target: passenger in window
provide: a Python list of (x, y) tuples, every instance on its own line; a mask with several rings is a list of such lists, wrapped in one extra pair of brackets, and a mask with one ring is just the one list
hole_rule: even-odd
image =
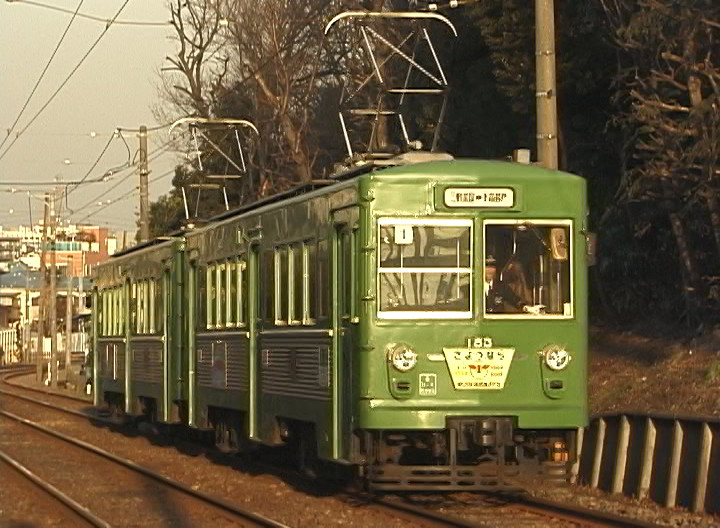
[(507, 284), (510, 289), (522, 300), (528, 300), (532, 298), (531, 291), (527, 284), (523, 266), (521, 262), (517, 260), (511, 259), (505, 266), (501, 273), (501, 282)]
[(495, 258), (491, 255), (487, 255), (485, 265), (485, 282), (486, 312), (491, 313), (519, 313), (524, 312), (539, 315), (544, 313), (544, 305), (531, 305), (525, 302), (508, 284), (508, 283), (497, 278), (497, 264)]

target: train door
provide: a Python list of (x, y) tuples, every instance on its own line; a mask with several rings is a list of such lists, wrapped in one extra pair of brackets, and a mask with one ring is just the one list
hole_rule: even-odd
[(352, 374), (354, 332), (358, 320), (357, 285), (359, 276), (358, 269), (358, 211), (357, 206), (333, 212), (333, 223), (331, 259), (331, 312), (332, 346), (332, 459), (347, 459), (349, 455), (349, 437), (351, 426), (353, 393)]

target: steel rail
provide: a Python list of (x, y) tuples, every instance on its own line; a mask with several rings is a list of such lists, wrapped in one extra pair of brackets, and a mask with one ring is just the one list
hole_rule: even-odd
[(511, 503), (518, 505), (527, 511), (544, 515), (553, 515), (572, 522), (578, 523), (582, 526), (617, 527), (656, 528), (661, 525), (651, 522), (625, 517), (609, 512), (603, 512), (583, 507), (523, 495), (511, 498)]
[[(33, 399), (31, 397), (0, 389), (0, 394), (9, 396), (54, 410), (86, 419), (90, 419), (111, 425), (118, 425), (117, 423), (111, 420), (85, 412), (69, 409), (62, 407), (58, 407), (50, 403)], [(45, 391), (39, 391), (43, 394), (54, 396), (54, 394), (43, 392)], [(82, 401), (86, 403), (91, 403), (84, 400)]]
[(195, 490), (171, 478), (144, 467), (136, 463), (113, 454), (83, 441), (58, 432), (32, 421), (0, 409), (0, 415), (46, 434), (111, 461), (182, 493), (263, 527), (276, 528), (290, 528), (284, 524), (259, 514), (239, 508), (229, 502)]
[(51, 484), (41, 478), (3, 451), (0, 451), (0, 460), (1, 460), (43, 491), (51, 496), (66, 507), (81, 517), (93, 526), (100, 528), (110, 528), (112, 525), (94, 514), (92, 511), (78, 503)]
[(7, 385), (20, 389), (65, 399), (79, 402), (83, 402), (88, 404), (92, 404), (92, 400), (66, 394), (55, 392), (33, 387), (31, 387), (9, 382), (8, 380), (28, 374), (35, 371), (18, 371), (20, 370), (7, 373), (2, 377), (2, 381)]
[(368, 497), (364, 499), (370, 504), (382, 510), (389, 510), (394, 513), (400, 512), (404, 514), (408, 514), (414, 518), (419, 518), (425, 521), (429, 521), (440, 526), (446, 526), (458, 528), (475, 528), (479, 525), (477, 523), (442, 513), (437, 513), (431, 510), (415, 506), (395, 500), (376, 497)]

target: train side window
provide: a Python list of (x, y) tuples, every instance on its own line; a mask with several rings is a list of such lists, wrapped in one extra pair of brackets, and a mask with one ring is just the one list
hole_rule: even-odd
[(138, 312), (136, 334), (140, 335), (143, 333), (144, 317), (145, 317), (144, 306), (144, 293), (143, 295), (144, 281), (138, 281), (137, 286), (137, 314)]
[(106, 336), (107, 334), (107, 311), (108, 313), (107, 304), (107, 299), (106, 292), (102, 291), (100, 294), (101, 300), (101, 307), (102, 305), (101, 313), (103, 317), (101, 319), (101, 335)]
[(142, 320), (143, 316), (142, 301), (142, 281), (138, 281), (136, 284), (136, 314), (137, 314), (135, 330), (135, 334), (138, 335), (142, 333)]
[(273, 250), (263, 252), (262, 262), (263, 261), (262, 273), (264, 274), (264, 291), (259, 292), (265, 321), (271, 324), (274, 320), (275, 308), (275, 254)]
[(286, 247), (279, 247), (275, 249), (275, 312), (274, 316), (276, 325), (285, 325), (288, 321), (288, 267), (288, 248)]
[(145, 318), (144, 316), (143, 334), (148, 334), (149, 333), (152, 317), (152, 310), (150, 302), (150, 281), (146, 280), (144, 283), (143, 294), (144, 310)]
[(165, 313), (164, 299), (165, 291), (164, 285), (167, 284), (165, 277), (157, 280), (155, 291), (155, 333), (163, 333), (165, 329), (164, 321)]
[(225, 273), (226, 289), (226, 295), (225, 299), (226, 307), (226, 319), (225, 326), (231, 327), (236, 325), (237, 315), (237, 306), (235, 300), (237, 296), (237, 281), (236, 277), (237, 271), (237, 265), (236, 261), (227, 260), (226, 265)]
[(317, 255), (317, 279), (316, 283), (317, 299), (317, 305), (316, 312), (318, 320), (325, 319), (329, 316), (330, 275), (330, 257), (327, 238), (319, 241)]
[(196, 329), (202, 329), (206, 328), (206, 292), (207, 294), (206, 268), (197, 264), (195, 267), (196, 279)]
[(114, 329), (114, 335), (120, 335), (121, 319), (121, 303), (122, 301), (121, 296), (121, 292), (120, 288), (116, 287), (114, 291), (115, 295), (115, 301), (114, 306), (115, 306)]
[(225, 299), (225, 264), (217, 264), (215, 267), (215, 278), (216, 288), (215, 303), (216, 307), (215, 318), (215, 329), (224, 326), (226, 312)]
[(148, 283), (148, 294), (149, 308), (148, 312), (149, 316), (148, 319), (148, 324), (147, 333), (154, 334), (156, 330), (155, 325), (155, 314), (158, 307), (156, 305), (156, 281), (151, 279)]
[(115, 301), (114, 306), (115, 310), (114, 319), (114, 334), (119, 336), (120, 332), (120, 320), (121, 316), (120, 314), (121, 292), (119, 287), (114, 288), (115, 297)]
[(140, 288), (139, 292), (140, 296), (140, 316), (138, 334), (145, 334), (146, 322), (148, 314), (147, 312), (148, 308), (146, 293), (147, 289), (147, 284), (145, 280), (140, 282)]
[(317, 267), (318, 263), (317, 254), (317, 241), (313, 241), (305, 245), (304, 263), (306, 279), (305, 284), (305, 295), (307, 300), (306, 309), (306, 314), (307, 318), (303, 324), (310, 325), (315, 324), (317, 316), (317, 306), (318, 299), (317, 282), (318, 272)]
[(311, 325), (315, 324), (315, 320), (312, 317), (312, 308), (313, 306), (311, 296), (314, 284), (312, 281), (311, 268), (311, 257), (310, 253), (314, 243), (307, 243), (302, 245), (302, 275), (303, 279), (302, 288), (302, 296), (303, 300), (302, 311), (302, 324), (307, 325)]
[(243, 260), (238, 260), (236, 266), (237, 270), (236, 277), (236, 294), (235, 298), (236, 310), (236, 323), (240, 326), (245, 324), (244, 304), (247, 293), (247, 285), (246, 280), (247, 276), (246, 267), (246, 262)]
[(112, 304), (113, 302), (113, 290), (109, 289), (107, 293), (108, 315), (107, 327), (106, 331), (108, 336), (112, 336), (113, 334), (114, 312)]
[(289, 278), (291, 285), (288, 292), (292, 292), (292, 297), (289, 301), (289, 309), (290, 307), (289, 320), (290, 324), (295, 325), (300, 325), (306, 318), (304, 296), (304, 286), (305, 282), (304, 277), (304, 256), (305, 246), (301, 243), (289, 247), (289, 263), (290, 267), (289, 274)]
[(95, 304), (98, 306), (93, 306), (94, 313), (97, 321), (97, 331), (100, 336), (104, 335), (103, 330), (103, 306), (102, 299), (103, 301), (103, 296), (102, 292), (98, 291), (96, 295), (96, 299)]
[(109, 288), (104, 294), (105, 298), (104, 301), (106, 308), (105, 312), (106, 314), (106, 321), (104, 327), (104, 333), (107, 337), (112, 335), (112, 316), (111, 295), (111, 291)]
[(137, 310), (138, 314), (137, 323), (137, 329), (136, 333), (139, 335), (143, 333), (143, 329), (145, 313), (144, 304), (144, 281), (139, 281), (137, 284)]
[(134, 334), (136, 332), (137, 310), (136, 302), (137, 294), (137, 286), (136, 282), (132, 281), (129, 288), (129, 297), (128, 301), (129, 305), (129, 319), (128, 323), (130, 331)]
[(125, 328), (125, 285), (118, 288), (119, 303), (118, 304), (118, 335), (123, 335)]
[(215, 269), (214, 265), (208, 265), (206, 273), (207, 292), (206, 293), (206, 328), (210, 329), (214, 327), (215, 321), (215, 295), (216, 291), (215, 278)]
[(108, 326), (108, 335), (110, 336), (114, 335), (115, 314), (114, 305), (115, 300), (114, 289), (110, 289), (108, 292), (109, 317)]

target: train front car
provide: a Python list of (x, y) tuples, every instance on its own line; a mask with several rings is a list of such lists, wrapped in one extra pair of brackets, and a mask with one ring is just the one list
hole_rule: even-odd
[(448, 161), (412, 165), (375, 172), (360, 178), (361, 222), (354, 244), (358, 257), (357, 323), (354, 334), (353, 384), (355, 453), (360, 454), (368, 483), (373, 489), (490, 489), (517, 488), (525, 477), (565, 479), (575, 458), (577, 429), (587, 424), (586, 197), (584, 179), (570, 174), (516, 163), (469, 161)]

